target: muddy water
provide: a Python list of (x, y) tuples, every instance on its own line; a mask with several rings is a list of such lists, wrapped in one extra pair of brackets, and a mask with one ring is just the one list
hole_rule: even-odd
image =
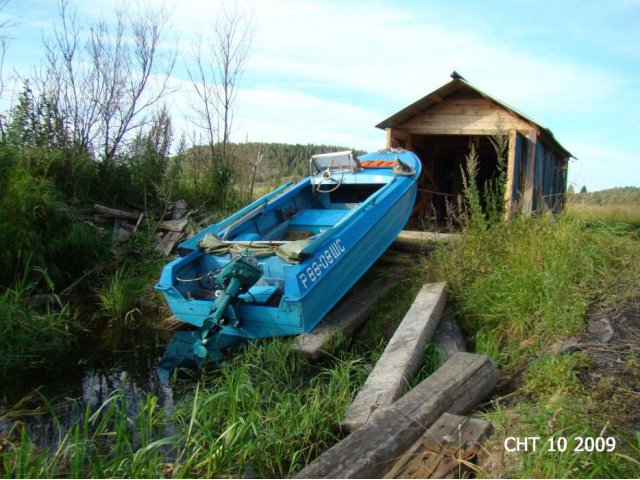
[[(174, 394), (168, 381), (168, 372), (157, 367), (167, 336), (145, 331), (143, 336), (133, 335), (130, 340), (135, 339), (136, 347), (100, 345), (98, 349), (81, 352), (72, 363), (60, 363), (53, 368), (39, 370), (28, 374), (11, 375), (0, 378), (0, 436), (9, 437), (18, 432), (12, 430), (24, 425), (29, 436), (40, 446), (55, 444), (59, 436), (58, 421), (64, 428), (82, 418), (87, 407), (98, 407), (117, 391), (127, 399), (130, 418), (138, 414), (140, 402), (144, 402), (147, 393), (158, 397), (158, 406), (168, 417), (174, 410)], [(54, 418), (47, 403), (52, 405), (58, 420)], [(171, 426), (167, 425), (167, 433), (171, 433)]]

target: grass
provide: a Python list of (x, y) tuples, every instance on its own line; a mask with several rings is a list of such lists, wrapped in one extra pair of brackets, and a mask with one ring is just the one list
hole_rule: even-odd
[[(640, 477), (640, 442), (630, 422), (623, 422), (619, 407), (636, 404), (638, 392), (621, 381), (593, 383), (584, 380), (595, 367), (585, 351), (555, 355), (550, 348), (556, 341), (583, 334), (588, 314), (596, 308), (613, 311), (637, 299), (640, 285), (640, 215), (636, 204), (571, 205), (561, 217), (516, 218), (507, 223), (491, 223), (480, 217), (481, 198), (470, 174), (466, 188), (477, 190), (466, 198), (471, 218), (459, 241), (443, 247), (422, 269), (406, 271), (404, 281), (377, 305), (367, 326), (352, 339), (342, 336), (335, 342), (324, 361), (313, 364), (289, 349), (288, 340), (277, 339), (251, 344), (229, 357), (218, 370), (204, 371), (194, 383), (175, 380), (179, 392), (177, 406), (168, 419), (153, 395), (131, 406), (121, 392), (115, 392), (101, 407), (85, 409), (83, 415), (67, 427), (57, 421), (58, 443), (39, 447), (20, 425), (0, 439), (0, 475), (4, 477), (284, 477), (293, 475), (342, 436), (338, 422), (424, 281), (445, 280), (450, 283), (455, 314), (475, 351), (489, 355), (500, 366), (502, 377), (498, 395), (481, 413), (495, 424), (497, 433), (487, 446), (489, 460), (482, 466), (485, 476), (538, 477)], [(3, 368), (44, 364), (72, 347), (71, 327), (79, 323), (75, 312), (63, 303), (53, 308), (25, 306), (24, 298), (34, 291), (25, 280), (0, 294), (0, 356)], [(160, 268), (146, 261), (126, 262), (95, 291), (101, 318), (124, 331), (140, 322), (134, 303)], [(550, 452), (546, 439), (563, 437), (573, 444), (578, 436), (616, 436), (617, 451), (588, 454)], [(541, 448), (535, 452), (506, 455), (501, 441), (511, 436), (541, 436)], [(20, 188), (3, 204), (41, 205), (34, 200), (43, 197), (45, 206), (60, 199), (47, 200), (51, 187), (42, 182), (29, 198), (19, 198)], [(429, 346), (415, 384), (436, 369), (437, 351)], [(624, 368), (637, 371), (638, 355), (629, 355)], [(3, 262), (7, 278), (14, 278), (14, 261)], [(64, 250), (52, 248), (41, 253), (42, 262)], [(34, 216), (24, 230), (33, 229), (39, 217)], [(11, 179), (17, 185), (27, 184), (22, 177)], [(56, 409), (49, 405), (50, 416), (57, 418)], [(40, 245), (40, 236), (31, 243)]]
[[(353, 339), (339, 338), (323, 363), (311, 363), (291, 350), (285, 338), (250, 344), (229, 357), (219, 369), (203, 372), (196, 384), (178, 382), (183, 391), (170, 420), (175, 432), (166, 434), (167, 421), (154, 396), (144, 398), (133, 416), (124, 398), (117, 393), (97, 410), (87, 410), (83, 418), (67, 428), (60, 427), (59, 444), (39, 449), (24, 431), (11, 440), (0, 454), (0, 475), (7, 477), (230, 477), (284, 477), (293, 475), (342, 436), (339, 427), (340, 418), (385, 346), (383, 338), (389, 336), (425, 280), (445, 279), (451, 283), (455, 314), (478, 352), (490, 355), (502, 368), (501, 397), (495, 398), (482, 414), (493, 422), (497, 432), (487, 446), (489, 459), (482, 467), (485, 475), (519, 477), (637, 477), (640, 471), (637, 461), (640, 446), (629, 426), (615, 422), (616, 401), (630, 401), (635, 392), (615, 390), (615, 402), (604, 403), (582, 377), (591, 367), (590, 357), (582, 352), (554, 355), (549, 348), (555, 341), (585, 331), (585, 316), (593, 306), (614, 307), (635, 297), (640, 283), (640, 244), (634, 235), (614, 222), (598, 224), (568, 214), (555, 221), (545, 217), (525, 219), (467, 231), (459, 241), (442, 248), (423, 271), (414, 271), (378, 305), (368, 326)], [(561, 454), (549, 451), (548, 438), (565, 437), (572, 447), (578, 436), (615, 436), (617, 443), (615, 452)], [(541, 436), (540, 447), (536, 452), (505, 454), (502, 442), (508, 436)], [(430, 346), (417, 382), (434, 370), (437, 352)]]
[[(77, 312), (67, 303), (54, 296), (52, 302), (44, 305), (30, 304), (31, 295), (37, 291), (39, 281), (28, 281), (33, 277), (30, 272), (25, 274), (13, 288), (8, 288), (0, 293), (0, 374), (15, 370), (40, 368), (65, 354), (73, 346), (77, 327)], [(35, 269), (34, 276), (41, 278), (50, 292), (53, 288), (53, 284), (44, 270)]]
[[(501, 368), (501, 390), (505, 399), (495, 399), (485, 414), (494, 424), (498, 433), (488, 445), (489, 459), (485, 466), (485, 475), (493, 477), (572, 478), (578, 477), (637, 478), (640, 474), (640, 466), (637, 461), (640, 448), (631, 424), (616, 421), (621, 403), (602, 403), (598, 389), (583, 379), (594, 366), (585, 351), (555, 355), (550, 347), (559, 340), (585, 332), (587, 315), (596, 308), (606, 311), (615, 311), (638, 300), (640, 288), (640, 242), (629, 216), (622, 217), (616, 208), (606, 207), (606, 216), (601, 208), (576, 209), (572, 206), (567, 213), (559, 217), (517, 218), (510, 222), (469, 228), (458, 241), (445, 247), (435, 255), (434, 262), (426, 267), (431, 278), (450, 281), (456, 314), (467, 337), (471, 339), (477, 352), (489, 355)], [(616, 436), (616, 452), (572, 453), (549, 452), (547, 439), (565, 436), (573, 447), (576, 437)], [(508, 436), (541, 436), (542, 447), (535, 452), (505, 454), (502, 442)], [(621, 402), (629, 402), (638, 394), (634, 389), (617, 387), (608, 391)]]
[(428, 267), (435, 278), (448, 280), (452, 286), (454, 301), (467, 331), (472, 333), (478, 351), (490, 355), (503, 366), (515, 363), (525, 355), (568, 335), (580, 332), (584, 327), (584, 317), (589, 306), (595, 302), (610, 305), (630, 300), (636, 294), (640, 275), (639, 245), (635, 239), (621, 232), (614, 226), (587, 227), (584, 222), (569, 217), (561, 218), (556, 222), (549, 218), (519, 218), (507, 224), (498, 224), (489, 229), (469, 232), (461, 240), (436, 255), (434, 264)]
[(640, 231), (640, 203), (605, 204), (605, 205), (592, 204), (570, 203), (567, 208), (567, 215), (574, 218), (583, 220), (592, 224), (613, 224), (630, 231), (635, 231), (636, 233)]
[(97, 311), (111, 322), (122, 322), (125, 324), (130, 324), (135, 323), (135, 317), (142, 314), (136, 307), (136, 303), (139, 297), (148, 290), (148, 282), (145, 278), (132, 276), (125, 265), (116, 270), (113, 276), (107, 279), (105, 285), (98, 289), (96, 296), (99, 308)]

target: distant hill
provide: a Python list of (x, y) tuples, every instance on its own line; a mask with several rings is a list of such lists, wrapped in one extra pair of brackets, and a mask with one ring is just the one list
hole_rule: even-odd
[(640, 187), (617, 187), (593, 192), (577, 193), (571, 194), (570, 201), (574, 203), (603, 205), (620, 204), (636, 204), (640, 205)]
[[(260, 163), (256, 173), (256, 181), (262, 183), (279, 183), (283, 180), (298, 179), (309, 175), (309, 160), (312, 155), (319, 153), (324, 153), (348, 150), (353, 150), (357, 154), (365, 153), (364, 151), (345, 146), (309, 144), (265, 143), (260, 142), (248, 142), (244, 143), (231, 143), (228, 147), (231, 155), (241, 162), (254, 163), (261, 149), (263, 159)], [(209, 148), (202, 146), (198, 147), (192, 147), (191, 151)]]

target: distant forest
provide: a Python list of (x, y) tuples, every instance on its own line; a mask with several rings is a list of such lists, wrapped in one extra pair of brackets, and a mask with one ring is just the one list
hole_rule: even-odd
[(255, 181), (260, 184), (274, 186), (288, 180), (298, 180), (309, 175), (309, 161), (311, 156), (315, 154), (349, 150), (353, 150), (357, 155), (365, 152), (349, 147), (333, 145), (270, 143), (246, 142), (248, 143), (232, 143), (227, 146), (232, 156), (243, 161), (245, 168), (256, 170)]

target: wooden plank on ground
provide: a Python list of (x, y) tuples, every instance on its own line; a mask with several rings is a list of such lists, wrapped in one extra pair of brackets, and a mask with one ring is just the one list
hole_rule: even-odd
[(185, 228), (188, 222), (187, 218), (177, 220), (169, 220), (163, 221), (159, 223), (159, 228), (163, 230), (175, 232), (182, 232)]
[(326, 451), (296, 475), (296, 478), (379, 478), (392, 468), (395, 461), (422, 436), (427, 429), (444, 413), (464, 414), (489, 395), (494, 388), (498, 379), (498, 370), (488, 357), (463, 352), (457, 354), (443, 365), (431, 375), (390, 407), (379, 409), (365, 425)]
[(111, 208), (97, 204), (94, 204), (94, 210), (105, 216), (116, 218), (128, 219), (137, 220), (139, 217), (139, 213), (125, 211)]
[(443, 362), (447, 360), (457, 353), (466, 351), (466, 345), (460, 329), (455, 320), (450, 312), (445, 312), (435, 333), (433, 338), (433, 342), (443, 355)]
[(390, 247), (398, 250), (412, 252), (421, 252), (429, 247), (439, 243), (447, 243), (452, 242), (456, 235), (450, 233), (430, 232), (402, 230)]
[(170, 231), (158, 240), (154, 246), (155, 249), (161, 252), (166, 256), (170, 254), (173, 249), (175, 245), (179, 240), (181, 236), (181, 232), (172, 232)]
[(344, 300), (323, 319), (311, 333), (297, 336), (294, 340), (292, 348), (298, 350), (304, 355), (312, 359), (319, 358), (336, 336), (340, 333), (352, 333), (368, 319), (377, 301), (383, 297), (399, 282), (400, 278), (396, 276), (386, 276), (375, 280), (366, 287), (367, 295), (363, 295), (362, 288), (357, 288), (349, 292)]
[(347, 411), (341, 425), (349, 431), (354, 431), (366, 423), (376, 409), (388, 406), (401, 397), (408, 385), (411, 378), (419, 368), (425, 347), (435, 332), (447, 300), (447, 283), (426, 284), (422, 288), (379, 359), (364, 385)]
[(467, 478), (472, 471), (471, 465), (477, 463), (477, 454), (483, 441), (493, 433), (493, 425), (486, 420), (445, 413), (423, 435), (395, 464), (384, 478)]

